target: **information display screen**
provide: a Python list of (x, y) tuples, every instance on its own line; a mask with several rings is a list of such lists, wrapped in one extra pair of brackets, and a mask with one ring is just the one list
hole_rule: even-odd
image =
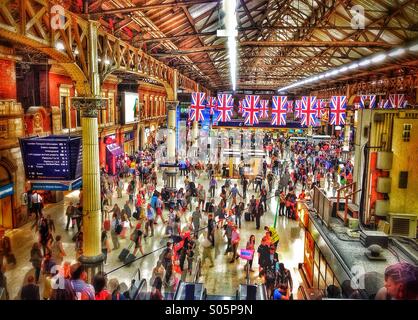
[(27, 180), (55, 180), (66, 181), (78, 179), (82, 173), (82, 148), (81, 137), (57, 136), (50, 136), (46, 137), (37, 137), (20, 139), (20, 144), (25, 170)]

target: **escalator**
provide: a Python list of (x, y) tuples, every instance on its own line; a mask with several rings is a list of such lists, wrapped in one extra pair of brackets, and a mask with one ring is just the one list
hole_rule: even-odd
[(244, 284), (240, 284), (239, 288), (237, 291), (236, 296), (236, 300), (268, 300), (266, 288), (264, 284), (262, 285)]
[(132, 278), (130, 286), (126, 293), (126, 294), (130, 300), (144, 300), (146, 299), (145, 295), (147, 290), (147, 284), (146, 279), (142, 278), (141, 279), (140, 269), (138, 269), (135, 273), (133, 278)]
[(208, 295), (205, 287), (204, 289), (204, 284), (199, 282), (199, 280), (201, 273), (201, 261), (199, 258), (195, 266), (193, 275), (189, 282), (184, 281), (180, 281), (177, 287), (177, 289), (174, 295), (173, 300), (216, 300), (220, 301), (233, 300), (268, 300), (267, 293), (265, 285), (240, 284), (239, 288), (236, 292), (236, 296), (222, 295)]
[(265, 285), (253, 285), (241, 284), (236, 292), (236, 296), (220, 295), (208, 295), (207, 291), (204, 287), (203, 283), (180, 282), (178, 286), (173, 300), (216, 300), (220, 301), (235, 300), (239, 300), (243, 301), (248, 300), (268, 300)]
[(203, 285), (203, 283), (198, 283), (186, 282), (180, 281), (177, 287), (176, 291), (174, 295), (173, 300), (206, 300), (206, 290)]

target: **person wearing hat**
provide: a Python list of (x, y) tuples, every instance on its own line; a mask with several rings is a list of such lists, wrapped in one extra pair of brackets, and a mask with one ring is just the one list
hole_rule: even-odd
[(418, 299), (418, 267), (406, 262), (401, 262), (392, 265), (386, 268), (384, 276), (385, 276), (385, 283), (384, 287), (380, 289), (377, 293), (375, 297), (376, 300), (414, 300)]

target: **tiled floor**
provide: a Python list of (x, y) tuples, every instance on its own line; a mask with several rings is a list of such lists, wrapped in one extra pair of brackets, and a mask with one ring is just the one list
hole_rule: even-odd
[[(233, 264), (228, 263), (230, 259), (224, 255), (226, 244), (222, 237), (222, 231), (217, 229), (215, 255), (215, 267), (209, 269), (209, 261), (204, 265), (201, 279), (205, 284), (209, 295), (234, 295), (240, 283), (245, 283), (244, 261), (240, 261)], [(36, 234), (31, 228), (31, 223), (7, 233), (12, 238), (12, 247), (17, 259), (17, 266), (7, 265), (6, 272), (9, 293), (11, 299), (18, 299), (20, 290), (28, 275), (35, 273), (29, 260), (31, 246), (36, 240)], [(297, 269), (298, 263), (303, 262), (303, 244), (304, 235), (297, 222), (280, 216), (277, 225), (277, 229), (280, 236), (279, 253), (279, 258), (292, 273), (294, 283), (294, 291), (296, 292), (300, 278)], [(51, 215), (55, 221), (56, 229), (55, 235), (60, 234), (63, 238), (64, 248), (67, 254), (66, 260), (75, 262), (75, 245), (72, 239), (74, 230), (64, 231), (66, 221), (65, 209), (70, 200), (78, 197), (78, 192), (74, 191), (65, 195), (65, 200), (59, 203), (46, 206), (45, 213)], [(129, 284), (137, 269), (140, 268), (142, 276), (149, 280), (153, 269), (159, 256), (159, 252), (139, 260), (128, 267), (122, 268), (109, 274), (109, 279), (116, 277), (121, 282)], [(256, 236), (257, 246), (264, 234), (263, 225), (273, 225), (276, 205), (276, 201), (274, 197), (268, 201), (270, 209), (261, 219), (261, 230), (255, 230), (255, 222), (244, 222), (240, 231), (241, 235), (240, 248), (244, 248), (247, 240), (252, 233)], [(149, 238), (144, 245), (144, 252), (149, 252), (160, 247), (165, 243), (162, 237), (165, 229), (159, 221), (154, 238)], [(121, 240), (121, 249), (110, 253), (108, 257), (108, 264), (104, 267), (107, 273), (121, 264), (117, 258), (120, 250), (128, 245), (128, 240)], [(114, 198), (114, 203), (117, 202), (121, 208), (127, 199), (126, 195), (121, 199)], [(206, 186), (208, 182), (206, 178), (206, 174), (202, 174), (201, 178), (196, 181)], [(251, 282), (257, 281), (258, 271), (251, 273)], [(179, 177), (177, 181), (179, 187), (183, 185), (183, 178)], [(254, 259), (253, 269), (257, 270), (257, 259)]]

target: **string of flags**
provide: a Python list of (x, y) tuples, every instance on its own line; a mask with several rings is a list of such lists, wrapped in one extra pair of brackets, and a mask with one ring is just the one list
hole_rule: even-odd
[[(245, 125), (251, 125), (258, 124), (261, 119), (269, 119), (272, 126), (284, 126), (286, 125), (289, 114), (293, 114), (294, 119), (300, 120), (301, 125), (306, 127), (313, 126), (319, 126), (322, 120), (328, 122), (332, 125), (339, 126), (344, 125), (346, 120), (346, 109), (348, 100), (346, 96), (333, 96), (329, 99), (318, 99), (314, 96), (304, 96), (296, 100), (288, 100), (286, 96), (273, 96), (270, 107), (270, 100), (260, 99), (260, 95), (246, 95), (244, 99), (239, 101), (238, 109), (238, 113), (242, 115)], [(202, 92), (193, 92), (191, 95), (191, 102), (189, 112), (189, 121), (204, 121), (205, 115), (210, 114), (218, 122), (226, 122), (230, 121), (233, 113), (234, 105), (234, 100), (232, 94), (218, 94), (217, 97), (206, 97), (206, 93)], [(377, 104), (376, 95), (359, 95), (359, 104), (354, 104), (359, 108), (374, 108), (397, 109), (404, 108), (407, 103), (404, 94), (390, 94), (387, 99), (382, 98)], [(204, 113), (204, 109), (209, 109), (209, 113)]]

